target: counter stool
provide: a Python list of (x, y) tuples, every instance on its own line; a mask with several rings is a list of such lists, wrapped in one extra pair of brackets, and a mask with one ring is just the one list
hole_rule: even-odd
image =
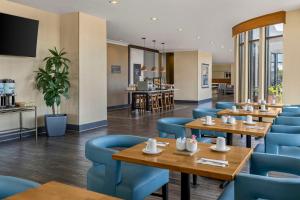
[(165, 92), (164, 95), (164, 99), (163, 104), (164, 102), (164, 108), (165, 110), (169, 110), (171, 106), (170, 105), (170, 96), (169, 92)]
[(163, 98), (162, 93), (158, 93), (157, 95), (158, 107), (161, 112), (163, 109)]
[(137, 94), (136, 96), (136, 100), (135, 105), (136, 103), (136, 109), (137, 107), (138, 111), (144, 112), (146, 109), (146, 95), (141, 94)]
[(152, 112), (155, 111), (155, 112), (159, 111), (159, 105), (158, 98), (158, 94), (151, 94), (151, 108)]
[(170, 106), (173, 110), (175, 105), (174, 100), (174, 92), (170, 92)]

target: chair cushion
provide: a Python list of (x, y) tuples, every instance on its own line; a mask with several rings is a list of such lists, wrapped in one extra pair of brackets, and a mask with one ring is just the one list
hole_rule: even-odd
[[(115, 196), (117, 196), (123, 199), (143, 199), (158, 189), (169, 181), (169, 171), (167, 170), (151, 167), (126, 163), (122, 162), (121, 172), (122, 176), (121, 181), (116, 187), (116, 192)], [(105, 173), (105, 167), (102, 165), (98, 165), (90, 168), (88, 172), (88, 189), (96, 192), (105, 193), (103, 190), (104, 181)]]
[(229, 183), (226, 187), (223, 192), (218, 199), (219, 200), (234, 200), (234, 181), (233, 181)]
[(31, 181), (19, 178), (7, 176), (0, 176), (0, 199), (3, 199), (9, 196), (22, 192), (26, 191), (26, 190), (40, 186), (38, 183)]
[(280, 146), (278, 150), (279, 151), (279, 155), (291, 156), (292, 157), (300, 158), (300, 147), (284, 146)]
[(255, 152), (264, 153), (265, 153), (265, 145), (263, 144), (260, 144), (256, 145), (256, 146), (254, 150)]
[(161, 186), (169, 182), (169, 171), (167, 170), (156, 168), (138, 165), (126, 163), (122, 164), (122, 178), (121, 182), (117, 185), (116, 190), (116, 196), (126, 199), (143, 199), (148, 196), (155, 191), (161, 188)]

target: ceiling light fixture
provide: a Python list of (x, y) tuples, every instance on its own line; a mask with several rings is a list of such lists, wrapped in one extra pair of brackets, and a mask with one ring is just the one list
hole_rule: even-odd
[(214, 42), (212, 41), (209, 42), (211, 43), (209, 44), (214, 45)]
[(157, 21), (159, 19), (156, 17), (151, 17), (152, 22), (153, 21)]
[(184, 30), (181, 28), (176, 29), (180, 32), (182, 32)]
[(224, 49), (226, 47), (223, 45), (221, 45), (221, 49)]
[(110, 0), (109, 2), (110, 4), (114, 4), (114, 5), (119, 3), (119, 1), (115, 0)]
[[(153, 63), (154, 63), (152, 68), (151, 69), (152, 72), (155, 72), (157, 68), (156, 68), (155, 64), (156, 65), (155, 61), (156, 61), (155, 57), (155, 53), (152, 55), (154, 55), (153, 58)], [(152, 40), (153, 44), (153, 49), (156, 50), (156, 40)]]
[(229, 52), (232, 52), (232, 49), (229, 49)]
[(197, 36), (197, 39), (200, 40), (202, 38), (199, 36)]
[[(143, 64), (142, 68), (140, 69), (143, 71), (147, 71), (147, 67)], [(146, 42), (146, 38), (144, 37), (142, 38), (144, 45), (144, 50), (146, 47), (145, 46)], [(145, 49), (143, 53), (145, 54)]]

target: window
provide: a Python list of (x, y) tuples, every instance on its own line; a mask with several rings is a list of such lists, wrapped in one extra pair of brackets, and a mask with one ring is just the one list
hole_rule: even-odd
[(265, 85), (265, 98), (267, 98), (269, 94), (268, 93), (268, 89), (270, 86), (274, 86), (282, 83), (283, 75), (283, 56), (284, 58), (283, 49), (283, 24), (275, 24), (277, 25), (268, 26), (266, 29), (266, 54)]
[(250, 99), (254, 100), (258, 97), (259, 77), (259, 36), (260, 32), (259, 29), (256, 29), (249, 31), (249, 64), (248, 77), (249, 81), (248, 86), (248, 95)]
[(244, 69), (244, 55), (245, 39), (245, 35), (246, 34), (243, 33), (239, 34), (239, 93), (238, 91), (239, 97), (238, 95), (239, 101), (242, 101), (243, 82), (243, 78), (241, 77), (243, 77)]

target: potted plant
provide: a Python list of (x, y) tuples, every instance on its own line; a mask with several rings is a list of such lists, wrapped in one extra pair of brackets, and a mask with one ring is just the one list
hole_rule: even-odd
[(46, 131), (48, 136), (62, 136), (66, 133), (67, 115), (65, 114), (59, 114), (58, 109), (61, 103), (62, 96), (69, 99), (69, 90), (70, 86), (69, 77), (69, 68), (70, 60), (65, 57), (66, 53), (63, 49), (59, 51), (55, 48), (53, 50), (49, 49), (50, 55), (49, 57), (44, 58), (43, 62), (46, 65), (36, 70), (36, 85), (38, 90), (42, 92), (44, 96), (44, 100), (47, 106), (52, 108), (52, 114), (45, 115), (45, 125)]
[(270, 95), (272, 96), (268, 97), (272, 100), (276, 100), (276, 102), (281, 102), (282, 100), (282, 85), (281, 83), (276, 85), (271, 86), (268, 88), (269, 94)]

